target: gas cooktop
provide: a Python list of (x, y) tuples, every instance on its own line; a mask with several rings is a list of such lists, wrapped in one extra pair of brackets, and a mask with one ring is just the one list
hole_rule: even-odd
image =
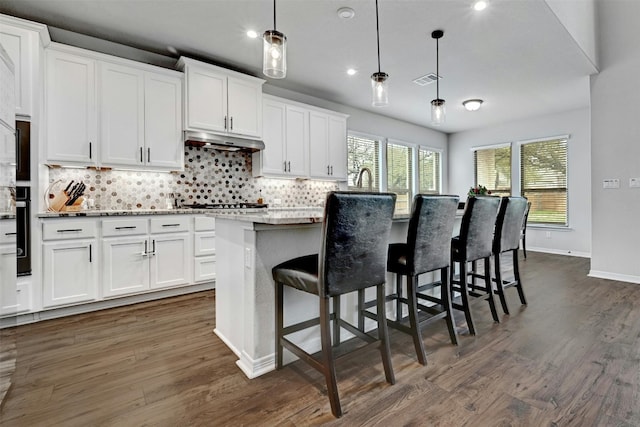
[(258, 209), (267, 208), (268, 204), (253, 203), (245, 202), (235, 202), (233, 203), (219, 203), (197, 204), (183, 205), (183, 208), (200, 209)]

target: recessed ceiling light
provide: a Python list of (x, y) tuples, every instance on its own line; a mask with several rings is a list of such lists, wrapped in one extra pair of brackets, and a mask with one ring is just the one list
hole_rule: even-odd
[(252, 30), (248, 30), (246, 34), (248, 37), (254, 39), (258, 37), (258, 33), (256, 31)]
[(474, 10), (478, 11), (482, 11), (483, 10), (488, 6), (488, 2), (485, 0), (477, 0), (473, 5)]
[(471, 111), (476, 111), (480, 108), (483, 103), (483, 100), (479, 99), (468, 99), (470, 100), (465, 100), (462, 104), (465, 108), (466, 110)]
[(337, 12), (338, 16), (342, 19), (350, 19), (354, 17), (355, 16), (355, 12), (352, 8), (348, 7), (342, 7), (337, 10)]
[(353, 75), (357, 74), (357, 70), (352, 68), (348, 68), (350, 69), (347, 69), (347, 73), (349, 76), (353, 76)]

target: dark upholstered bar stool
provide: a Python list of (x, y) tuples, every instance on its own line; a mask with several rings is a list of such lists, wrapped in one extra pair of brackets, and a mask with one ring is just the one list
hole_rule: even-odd
[[(493, 197), (468, 197), (460, 228), (460, 234), (452, 239), (451, 246), (451, 256), (452, 266), (451, 275), (452, 291), (460, 293), (460, 303), (453, 301), (451, 306), (464, 312), (470, 334), (475, 335), (476, 333), (470, 307), (470, 296), (488, 300), (494, 322), (499, 322), (492, 289), (490, 275), (484, 274), (484, 286), (478, 286), (473, 282), (470, 287), (467, 282), (468, 276), (467, 263), (483, 259), (485, 273), (490, 272), (490, 260), (492, 253), (492, 244), (496, 218), (501, 198)], [(459, 281), (453, 281), (455, 263), (459, 263)]]
[[(367, 334), (340, 318), (339, 299), (341, 295), (370, 287), (377, 287), (377, 310), (384, 313), (387, 248), (396, 198), (395, 194), (339, 192), (330, 192), (327, 197), (322, 232), (322, 245), (319, 254), (296, 258), (277, 265), (272, 271), (276, 287), (276, 369), (282, 368), (283, 348), (287, 349), (306, 362), (325, 376), (332, 412), (337, 418), (342, 415), (337, 386), (330, 330), (330, 323), (333, 319), (334, 339), (333, 346), (337, 347), (340, 340), (339, 329), (343, 328), (369, 343), (379, 347), (387, 382), (394, 384), (395, 380), (391, 364), (387, 325), (383, 317), (378, 321), (377, 338)], [(283, 302), (283, 289), (284, 285), (319, 296), (320, 318), (284, 327)], [(320, 323), (321, 349), (319, 357), (310, 354), (288, 339), (286, 335), (314, 326)], [(334, 313), (330, 313), (330, 297), (334, 302)]]
[(527, 205), (524, 216), (521, 229), (520, 238), (522, 242), (522, 243), (523, 252), (525, 260), (527, 258), (526, 245), (526, 232), (529, 212), (531, 207), (531, 202), (527, 202)]
[[(426, 355), (421, 333), (421, 326), (444, 318), (448, 327), (451, 341), (455, 346), (457, 342), (457, 335), (453, 318), (450, 296), (449, 276), (451, 237), (455, 220), (455, 215), (459, 200), (458, 196), (441, 196), (417, 195), (414, 199), (408, 230), (406, 243), (394, 243), (389, 246), (387, 270), (396, 274), (396, 293), (387, 296), (387, 300), (396, 300), (396, 315), (394, 320), (387, 319), (388, 325), (412, 336), (419, 363), (426, 365)], [(422, 274), (440, 270), (440, 280), (418, 287), (418, 277)], [(437, 297), (420, 293), (440, 286), (440, 293)], [(407, 277), (407, 298), (403, 297), (402, 287), (403, 277)], [(367, 317), (377, 319), (377, 315), (366, 311), (360, 312)], [(406, 304), (408, 311), (408, 327), (402, 310)], [(429, 306), (418, 302), (418, 299), (434, 303)], [(372, 301), (364, 306), (373, 306)]]
[[(513, 286), (517, 288), (522, 305), (527, 305), (519, 273), (518, 254), (521, 230), (528, 204), (527, 199), (522, 197), (503, 197), (500, 206), (496, 222), (493, 246), (495, 280), (497, 291), (504, 313), (509, 315), (509, 311), (504, 293), (505, 288)], [(502, 279), (501, 260), (500, 254), (511, 252), (513, 257), (514, 281), (506, 281)]]

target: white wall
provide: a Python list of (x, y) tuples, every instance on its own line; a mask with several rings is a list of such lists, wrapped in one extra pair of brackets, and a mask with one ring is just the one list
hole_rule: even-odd
[(598, 56), (596, 40), (595, 19), (595, 0), (545, 0), (547, 4), (575, 41), (580, 48), (595, 67), (598, 68)]
[[(597, 3), (601, 73), (592, 77), (591, 86), (592, 108), (591, 112), (592, 134), (592, 215), (593, 219), (591, 275), (595, 276), (640, 283), (640, 188), (629, 188), (629, 178), (640, 177), (640, 113), (637, 106), (640, 99), (640, 85), (637, 80), (640, 67), (640, 27), (637, 22), (640, 15), (640, 1), (608, 1)], [(620, 189), (602, 189), (602, 179), (620, 178)]]
[[(556, 253), (589, 256), (591, 249), (591, 220), (590, 167), (591, 163), (590, 146), (590, 116), (589, 109), (580, 109), (562, 113), (522, 120), (482, 129), (450, 134), (449, 145), (449, 192), (465, 198), (469, 189), (474, 183), (473, 147), (520, 141), (569, 134), (568, 151), (568, 209), (569, 227), (565, 230), (554, 228), (544, 229), (530, 226), (527, 230), (527, 249)], [(512, 144), (512, 194), (519, 195), (519, 153), (517, 144)]]

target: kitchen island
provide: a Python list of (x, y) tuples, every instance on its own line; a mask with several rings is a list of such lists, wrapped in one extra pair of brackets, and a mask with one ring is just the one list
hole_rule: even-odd
[[(318, 252), (320, 248), (323, 210), (302, 208), (241, 213), (230, 212), (213, 214), (216, 218), (217, 275), (216, 282), (216, 322), (215, 333), (238, 357), (237, 365), (251, 379), (275, 369), (275, 315), (274, 286), (271, 271), (274, 266), (288, 259)], [(285, 325), (319, 316), (317, 296), (285, 288), (284, 300), (285, 308)], [(300, 331), (294, 338), (306, 351), (320, 350), (319, 334), (314, 330)], [(408, 215), (395, 217), (389, 242), (401, 242), (405, 240), (408, 224)], [(356, 293), (344, 296), (341, 305), (342, 315), (347, 321), (356, 322), (357, 302)], [(285, 351), (285, 363), (295, 358)], [(342, 329), (342, 339), (348, 339), (351, 335)], [(367, 328), (375, 328), (375, 322), (367, 320)], [(393, 283), (389, 275), (387, 283), (390, 292)]]

